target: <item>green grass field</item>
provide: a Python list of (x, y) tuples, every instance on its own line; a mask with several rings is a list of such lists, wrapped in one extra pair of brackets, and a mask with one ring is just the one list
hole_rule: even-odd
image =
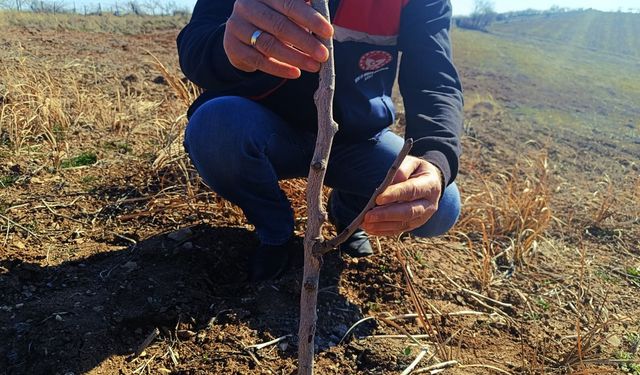
[(587, 11), (576, 11), (530, 17), (525, 17), (493, 25), (490, 32), (510, 37), (517, 36), (557, 44), (563, 47), (570, 46), (600, 52), (605, 52), (631, 58), (637, 62), (640, 57), (640, 15), (629, 13), (613, 13), (591, 10)]
[[(454, 54), (459, 67), (467, 81), (467, 93), (490, 95), (514, 114), (541, 125), (570, 130), (586, 136), (599, 135), (609, 138), (637, 155), (640, 124), (640, 57), (640, 29), (640, 15), (586, 11), (565, 13), (549, 17), (532, 17), (495, 25), (486, 33), (458, 29), (454, 31)], [(619, 52), (630, 51), (629, 56), (611, 52), (612, 47)], [(610, 42), (618, 39), (619, 43)]]

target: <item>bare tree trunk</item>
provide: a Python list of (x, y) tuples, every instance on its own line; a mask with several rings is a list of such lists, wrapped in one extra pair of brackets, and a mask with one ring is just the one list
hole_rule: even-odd
[[(313, 374), (314, 341), (317, 319), (317, 299), (320, 271), (322, 263), (322, 255), (314, 253), (314, 248), (320, 247), (322, 240), (321, 230), (327, 215), (322, 206), (322, 189), (330, 152), (334, 136), (338, 129), (338, 125), (333, 119), (333, 101), (335, 85), (335, 78), (333, 54), (333, 41), (331, 39), (323, 41), (329, 52), (329, 60), (321, 66), (319, 87), (314, 97), (318, 113), (318, 133), (313, 157), (308, 178), (307, 197), (308, 222), (304, 242), (305, 257), (300, 309), (298, 374)], [(328, 4), (328, 0), (312, 0), (312, 6), (326, 18), (330, 19)]]
[[(307, 191), (307, 225), (304, 242), (304, 266), (300, 308), (298, 368), (298, 375), (313, 375), (314, 351), (314, 342), (317, 320), (317, 300), (320, 271), (322, 264), (322, 256), (338, 246), (348, 238), (361, 224), (367, 211), (374, 207), (377, 196), (390, 185), (399, 167), (412, 148), (413, 141), (408, 139), (389, 170), (385, 178), (375, 191), (369, 202), (363, 210), (346, 229), (335, 238), (327, 241), (322, 237), (322, 228), (327, 219), (327, 214), (322, 205), (322, 189), (334, 136), (338, 130), (338, 125), (333, 119), (333, 102), (335, 87), (335, 75), (333, 49), (333, 41), (331, 39), (323, 41), (329, 52), (329, 60), (321, 67), (319, 85), (314, 97), (318, 113), (318, 133), (313, 157), (308, 178)], [(312, 6), (326, 18), (330, 19), (328, 4), (328, 0), (312, 0)]]

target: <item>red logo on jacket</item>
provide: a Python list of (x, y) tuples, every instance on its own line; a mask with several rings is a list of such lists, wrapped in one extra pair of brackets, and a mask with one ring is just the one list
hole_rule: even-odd
[(392, 55), (386, 51), (376, 50), (365, 53), (360, 59), (359, 64), (360, 69), (364, 71), (372, 71), (377, 70), (381, 68), (390, 63), (393, 59)]

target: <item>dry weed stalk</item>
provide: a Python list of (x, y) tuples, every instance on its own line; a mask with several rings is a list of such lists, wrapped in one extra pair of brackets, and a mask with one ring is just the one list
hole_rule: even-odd
[[(529, 254), (537, 246), (537, 241), (548, 227), (552, 218), (550, 203), (552, 190), (549, 179), (549, 169), (546, 153), (541, 153), (532, 160), (525, 159), (526, 167), (517, 162), (511, 170), (486, 176), (480, 173), (474, 173), (473, 178), (481, 182), (475, 185), (481, 187), (471, 190), (463, 205), (464, 209), (463, 214), (457, 226), (460, 231), (469, 234), (475, 233), (482, 236), (483, 249), (482, 253), (494, 257), (503, 252), (512, 254), (514, 260), (520, 265), (524, 265)], [(495, 245), (486, 249), (488, 244)]]
[(155, 55), (148, 51), (146, 51), (152, 58), (155, 66), (173, 90), (177, 96), (182, 102), (187, 107), (194, 102), (202, 91), (200, 88), (190, 81), (184, 81), (178, 76), (170, 71)]
[[(159, 148), (156, 158), (152, 165), (152, 169), (160, 176), (164, 178), (171, 175), (174, 183), (184, 186), (187, 198), (194, 198), (197, 191), (196, 187), (201, 185), (202, 181), (194, 171), (184, 151), (183, 143), (184, 127), (186, 123), (186, 116), (182, 114), (171, 120), (164, 118), (156, 118), (155, 122), (156, 136)], [(191, 82), (183, 80), (179, 75), (172, 73), (152, 52), (146, 51), (153, 60), (153, 64), (171, 88), (185, 109), (200, 95), (201, 89)]]
[[(581, 323), (581, 317), (576, 317), (575, 329), (576, 331), (576, 344), (560, 356), (560, 359), (557, 364), (560, 369), (568, 369), (572, 371), (579, 369), (586, 372), (586, 364), (599, 361), (605, 363), (609, 361), (606, 359), (600, 359), (601, 356), (600, 349), (615, 333), (611, 329), (616, 325), (630, 320), (626, 318), (612, 319), (605, 315), (603, 316), (599, 312), (596, 317), (597, 321), (592, 327), (583, 327)], [(599, 309), (603, 310), (605, 302), (603, 302)], [(581, 313), (584, 312), (577, 310)]]
[[(544, 361), (549, 363), (553, 373), (567, 373), (583, 374), (610, 373), (610, 370), (602, 371), (589, 368), (591, 364), (616, 364), (615, 360), (603, 358), (602, 348), (612, 336), (616, 334), (615, 327), (632, 320), (627, 317), (615, 315), (611, 317), (606, 306), (609, 299), (609, 291), (607, 291), (598, 305), (592, 304), (592, 298), (588, 298), (586, 293), (590, 289), (587, 277), (587, 263), (586, 248), (581, 239), (579, 244), (580, 264), (576, 287), (578, 291), (575, 295), (575, 306), (569, 304), (575, 314), (575, 337), (575, 344), (564, 351), (559, 353), (557, 359), (553, 359), (543, 356), (542, 366), (544, 370)], [(583, 302), (588, 299), (588, 303)]]
[(441, 315), (436, 312), (433, 314), (427, 314), (420, 297), (416, 290), (407, 260), (404, 253), (407, 250), (400, 240), (396, 241), (400, 246), (397, 247), (396, 256), (401, 265), (406, 283), (406, 289), (410, 297), (417, 314), (418, 321), (424, 332), (435, 340), (436, 352), (429, 358), (433, 358), (438, 353), (441, 357), (438, 359), (451, 360), (451, 354), (447, 351), (445, 341), (438, 330), (434, 329), (429, 320), (430, 315), (431, 316)]
[(604, 185), (604, 192), (597, 191), (594, 193), (594, 197), (600, 196), (600, 203), (592, 219), (591, 225), (594, 227), (600, 227), (603, 225), (604, 221), (611, 217), (616, 212), (612, 209), (616, 204), (614, 189), (614, 185), (610, 178), (607, 176), (601, 185)]

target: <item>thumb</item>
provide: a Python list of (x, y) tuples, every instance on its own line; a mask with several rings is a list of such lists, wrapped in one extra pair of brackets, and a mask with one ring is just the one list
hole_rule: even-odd
[(393, 179), (391, 184), (397, 184), (408, 180), (414, 172), (417, 167), (415, 159), (409, 156), (401, 163)]

